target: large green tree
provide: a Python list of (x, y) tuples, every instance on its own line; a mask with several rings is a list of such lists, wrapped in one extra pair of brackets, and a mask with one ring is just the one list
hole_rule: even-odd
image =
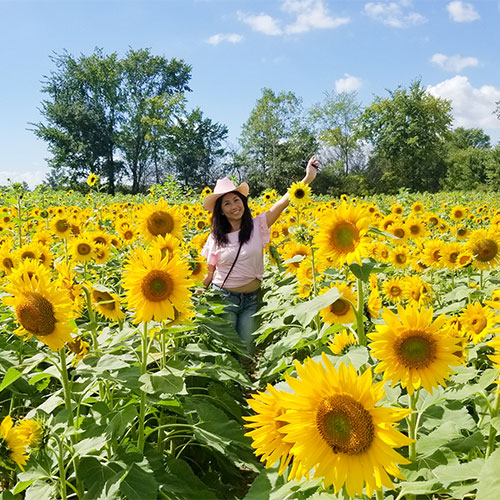
[(389, 92), (389, 97), (385, 98), (377, 97), (362, 115), (362, 134), (373, 144), (372, 168), (379, 169), (381, 173), (379, 181), (394, 189), (404, 187), (417, 191), (437, 191), (446, 172), (446, 164), (444, 160), (444, 145), (452, 120), (450, 101), (432, 96), (421, 85), (420, 81), (414, 81), (408, 89), (400, 88)]
[[(152, 55), (148, 49), (130, 50), (121, 60), (116, 53), (107, 55), (97, 48), (91, 56), (74, 57), (66, 52), (51, 57), (57, 69), (44, 79), (42, 91), (49, 97), (42, 102), (41, 111), (46, 121), (34, 124), (34, 130), (37, 136), (47, 141), (49, 150), (53, 156), (49, 160), (49, 166), (64, 171), (73, 180), (78, 180), (92, 172), (107, 178), (108, 192), (114, 193), (117, 177), (121, 174), (128, 175), (132, 180), (132, 188), (135, 193), (140, 187), (145, 166), (152, 163), (151, 159), (155, 150), (147, 138), (151, 136), (151, 124), (144, 120), (148, 115), (151, 98), (160, 97), (169, 102), (172, 98), (190, 90), (188, 86), (191, 68), (182, 61)], [(163, 115), (162, 119), (168, 122), (168, 117)]]
[(308, 158), (317, 148), (317, 142), (307, 126), (301, 99), (297, 97), (291, 92), (281, 92), (277, 93), (268, 88), (263, 88), (261, 96), (252, 110), (250, 116), (243, 126), (240, 138), (240, 143), (242, 150), (238, 160), (246, 166), (246, 174), (254, 192), (269, 188), (274, 188), (282, 191), (288, 187), (291, 180), (301, 176), (301, 161)]
[(325, 93), (325, 97), (322, 102), (316, 104), (308, 111), (312, 129), (316, 132), (324, 150), (327, 162), (339, 165), (344, 174), (349, 174), (352, 169), (359, 169), (365, 164), (365, 156), (363, 152), (363, 146), (359, 132), (359, 120), (364, 110), (358, 101), (356, 92), (343, 92)]

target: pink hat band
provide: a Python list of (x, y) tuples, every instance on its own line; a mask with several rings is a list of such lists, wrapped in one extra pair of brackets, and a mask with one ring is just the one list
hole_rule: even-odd
[(217, 182), (213, 192), (213, 194), (209, 195), (204, 199), (203, 204), (204, 208), (209, 211), (213, 212), (215, 204), (218, 198), (228, 193), (236, 191), (248, 197), (249, 189), (248, 183), (244, 182), (237, 187), (234, 184), (229, 178), (225, 177), (225, 178), (217, 180)]

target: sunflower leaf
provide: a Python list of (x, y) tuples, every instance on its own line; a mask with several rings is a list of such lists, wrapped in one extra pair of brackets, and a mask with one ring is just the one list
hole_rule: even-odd
[(497, 473), (500, 468), (500, 449), (497, 449), (485, 462), (483, 467), (479, 475), (479, 481), (476, 500), (490, 500), (496, 496), (500, 490), (500, 475)]
[(294, 307), (288, 309), (284, 311), (284, 318), (288, 317), (292, 315), (304, 326), (307, 326), (312, 320), (318, 312), (319, 310), (329, 306), (342, 296), (339, 292), (337, 288), (332, 288), (325, 293), (316, 297), (309, 301), (301, 303)]

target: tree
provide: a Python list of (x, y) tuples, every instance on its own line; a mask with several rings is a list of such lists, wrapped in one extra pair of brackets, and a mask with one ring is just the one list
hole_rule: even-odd
[(453, 149), (465, 149), (469, 148), (488, 149), (491, 147), (491, 143), (490, 136), (485, 133), (482, 129), (478, 128), (466, 129), (462, 127), (458, 127), (449, 134), (448, 142)]
[(329, 152), (328, 159), (333, 163), (342, 165), (343, 172), (348, 175), (353, 167), (359, 169), (364, 163), (363, 145), (359, 135), (359, 120), (363, 111), (362, 107), (357, 101), (357, 92), (342, 92), (340, 93), (326, 93), (323, 101), (314, 105), (309, 111), (311, 126), (317, 133), (321, 144), (325, 146)]
[(138, 190), (145, 165), (150, 164), (154, 149), (146, 138), (151, 131), (148, 123), (144, 121), (151, 98), (160, 96), (166, 100), (189, 90), (190, 67), (181, 61), (151, 55), (148, 50), (129, 51), (121, 61), (117, 54), (105, 55), (101, 49), (96, 49), (92, 55), (75, 58), (66, 52), (51, 58), (57, 69), (44, 79), (42, 91), (50, 97), (43, 101), (41, 111), (47, 122), (34, 124), (35, 135), (48, 142), (53, 157), (48, 161), (51, 167), (67, 171), (71, 180), (76, 181), (92, 172), (106, 178), (108, 182), (108, 192), (114, 193), (117, 177), (122, 173), (132, 176), (134, 193)]
[(170, 129), (170, 135), (167, 141), (167, 147), (168, 153), (166, 161), (168, 170), (175, 173), (180, 182), (191, 187), (200, 188), (214, 184), (221, 170), (221, 164), (226, 156), (226, 152), (223, 143), (227, 137), (228, 132), (227, 127), (204, 117), (201, 109), (197, 108), (185, 116), (179, 117), (175, 126)]
[(291, 179), (296, 178), (302, 174), (300, 165), (301, 161), (309, 157), (317, 148), (317, 142), (306, 125), (301, 100), (291, 92), (281, 92), (277, 94), (269, 88), (263, 88), (262, 97), (258, 100), (247, 121), (243, 126), (240, 142), (242, 148), (241, 157), (246, 165), (246, 175), (251, 184), (253, 193), (266, 188), (274, 188), (281, 191), (287, 188)]
[(431, 95), (421, 87), (420, 81), (414, 81), (408, 89), (399, 88), (394, 91), (389, 91), (390, 97), (383, 99), (379, 97), (366, 109), (361, 118), (363, 135), (373, 144), (373, 157), (379, 157), (378, 165), (385, 165), (385, 170), (382, 174), (397, 181), (397, 187), (405, 187), (415, 191), (437, 191), (446, 171), (446, 165), (444, 161), (444, 145), (452, 120), (450, 102)]

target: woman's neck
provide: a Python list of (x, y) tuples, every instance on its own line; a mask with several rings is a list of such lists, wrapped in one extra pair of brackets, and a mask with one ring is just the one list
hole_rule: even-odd
[(241, 228), (241, 219), (237, 220), (230, 220), (231, 230), (232, 228), (231, 232), (235, 232), (240, 230)]

